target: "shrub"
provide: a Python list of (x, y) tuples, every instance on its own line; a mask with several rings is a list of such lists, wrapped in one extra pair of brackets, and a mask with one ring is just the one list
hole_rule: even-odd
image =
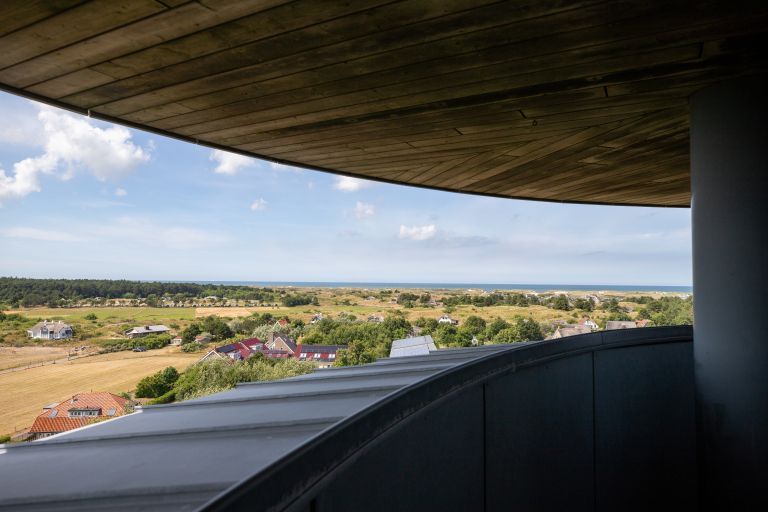
[(11, 438), (10, 435), (3, 435), (1, 436), (0, 437), (0, 444), (8, 443), (9, 442)]
[(272, 360), (251, 360), (231, 362), (219, 359), (217, 360), (200, 362), (191, 366), (183, 373), (174, 386), (175, 398), (179, 400), (184, 400), (202, 396), (230, 389), (240, 382), (266, 381), (290, 377), (311, 372), (314, 368), (313, 363), (297, 361), (292, 359)]
[(135, 395), (138, 398), (155, 398), (165, 394), (171, 390), (176, 382), (179, 378), (179, 372), (173, 367), (168, 367), (150, 376), (141, 379), (137, 385)]
[(85, 321), (86, 320), (93, 321), (97, 320), (97, 315), (94, 313), (90, 313), (84, 316)]

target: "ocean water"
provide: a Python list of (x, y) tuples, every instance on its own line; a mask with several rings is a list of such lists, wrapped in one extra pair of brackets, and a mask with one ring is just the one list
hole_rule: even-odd
[(322, 287), (327, 288), (390, 289), (469, 289), (490, 291), (499, 290), (528, 290), (537, 292), (556, 291), (587, 291), (656, 292), (679, 293), (692, 293), (692, 286), (684, 286), (626, 285), (604, 284), (597, 285), (587, 284), (555, 284), (483, 283), (426, 283), (370, 282), (306, 282), (298, 281), (294, 282), (284, 281), (193, 281), (200, 284), (212, 284), (265, 287)]

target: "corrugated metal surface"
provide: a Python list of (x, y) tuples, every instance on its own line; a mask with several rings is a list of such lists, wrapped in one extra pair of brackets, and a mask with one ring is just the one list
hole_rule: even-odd
[(469, 360), (511, 347), (499, 346), (439, 351), (423, 356), (386, 359), (364, 366), (318, 370), (311, 374), (275, 382), (242, 384), (229, 391), (177, 404), (144, 408), (134, 414), (32, 443), (9, 445), (0, 450), (0, 509), (29, 510), (192, 510), (227, 487), (256, 473), (330, 426), (393, 392)]
[(436, 346), (431, 336), (427, 335), (402, 339), (393, 341), (390, 353), (390, 357), (398, 357), (422, 355), (427, 355), (432, 351), (436, 350)]

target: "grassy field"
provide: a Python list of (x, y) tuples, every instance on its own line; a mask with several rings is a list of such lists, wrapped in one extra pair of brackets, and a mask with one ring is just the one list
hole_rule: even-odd
[(0, 347), (0, 371), (12, 368), (20, 367), (24, 366), (67, 357), (69, 350), (64, 347), (36, 347)]
[(201, 353), (186, 354), (173, 347), (167, 348), (140, 353), (120, 352), (83, 358), (78, 360), (0, 374), (0, 395), (3, 399), (0, 403), (0, 434), (10, 433), (18, 429), (28, 427), (41, 412), (44, 405), (62, 400), (78, 392), (105, 391), (116, 393), (132, 390), (140, 379), (168, 366), (174, 366), (180, 371), (201, 358)]

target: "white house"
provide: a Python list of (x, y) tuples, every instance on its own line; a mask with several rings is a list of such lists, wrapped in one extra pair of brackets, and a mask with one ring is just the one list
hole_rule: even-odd
[(451, 318), (449, 315), (445, 314), (446, 315), (442, 315), (438, 320), (438, 323), (443, 324), (458, 325), (460, 321)]
[(71, 326), (61, 321), (46, 321), (48, 320), (39, 322), (28, 330), (27, 330), (28, 337), (39, 339), (67, 339), (73, 337), (73, 331)]

